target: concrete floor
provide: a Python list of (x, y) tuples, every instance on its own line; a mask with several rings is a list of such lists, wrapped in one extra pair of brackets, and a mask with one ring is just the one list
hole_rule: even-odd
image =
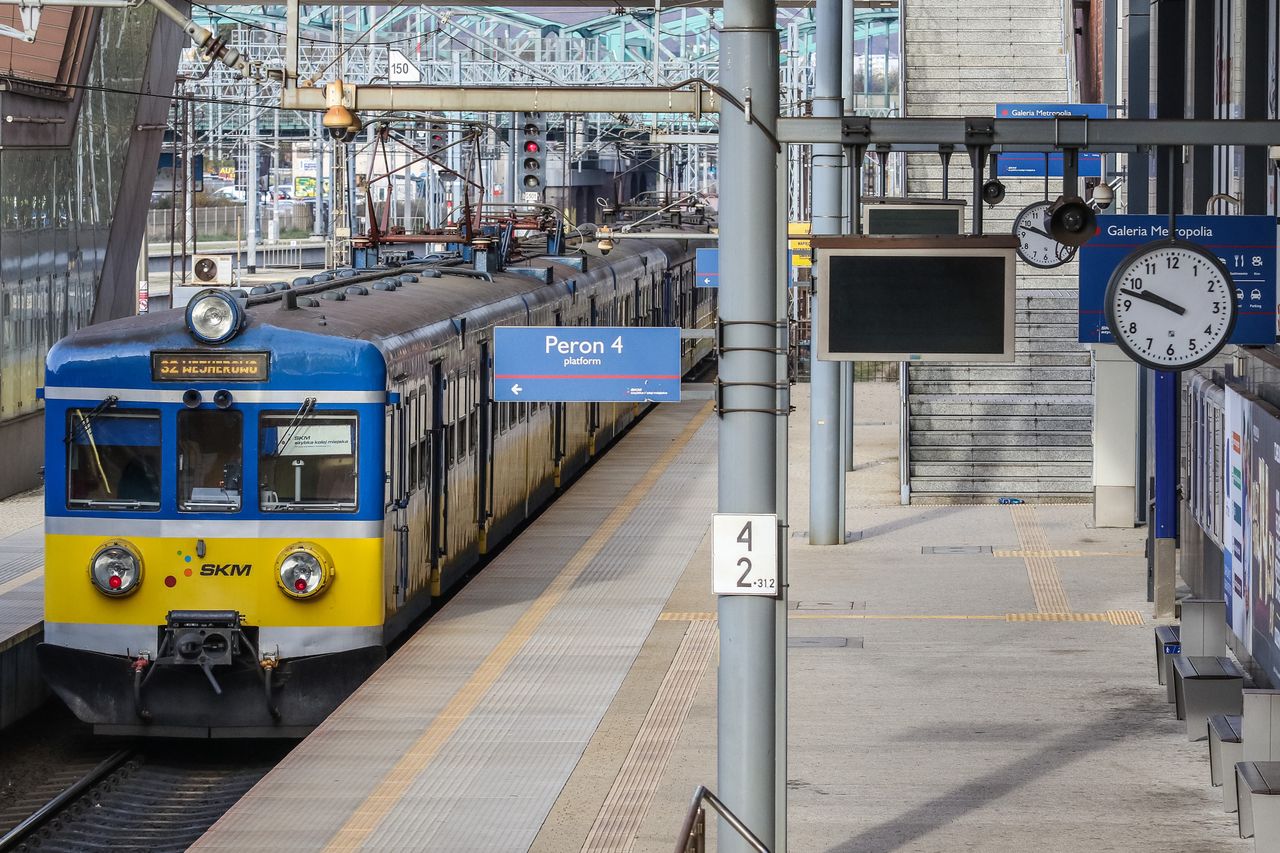
[[(841, 547), (812, 547), (802, 538), (791, 539), (791, 637), (844, 638), (844, 646), (790, 649), (788, 850), (833, 853), (896, 851), (1251, 851), (1253, 844), (1236, 838), (1234, 817), (1222, 812), (1220, 790), (1209, 787), (1206, 744), (1189, 743), (1156, 681), (1140, 530), (1092, 530), (1086, 505), (898, 507), (896, 384), (865, 384), (858, 387), (855, 470), (848, 478), (847, 528), (862, 538)], [(545, 853), (580, 849), (690, 621), (659, 621), (532, 848)], [(715, 666), (706, 666), (631, 850), (669, 852), (695, 784), (715, 785)], [(791, 526), (807, 529), (807, 386), (797, 386), (791, 433)], [(714, 612), (706, 542), (665, 607), (668, 612)], [(980, 546), (977, 554), (924, 554), (928, 546)], [(1071, 615), (1045, 616), (1044, 602), (1064, 600)]]

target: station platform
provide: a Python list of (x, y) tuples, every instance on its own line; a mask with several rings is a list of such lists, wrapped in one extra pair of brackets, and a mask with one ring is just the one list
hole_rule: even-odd
[(49, 694), (38, 672), (35, 650), (43, 635), (43, 561), (43, 491), (34, 490), (0, 502), (0, 729), (5, 728), (39, 706)]
[[(806, 544), (807, 388), (797, 386), (792, 430), (788, 849), (795, 851), (1249, 851), (1210, 783), (1205, 746), (1188, 740), (1154, 677), (1140, 531), (1092, 529), (1087, 505), (897, 506), (895, 387), (859, 385), (856, 470), (849, 475), (848, 545), (819, 548)], [(716, 498), (716, 418), (705, 400), (659, 406), (399, 650), (380, 671), (207, 832), (192, 850), (670, 851), (696, 784), (715, 786), (716, 623), (707, 533)]]

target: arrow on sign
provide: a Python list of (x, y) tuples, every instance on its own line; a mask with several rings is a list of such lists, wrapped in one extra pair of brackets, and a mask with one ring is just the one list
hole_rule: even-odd
[(710, 277), (704, 277), (704, 286), (710, 286), (711, 282), (711, 281)]
[(511, 390), (513, 394), (518, 396), (521, 392), (523, 390), (518, 383), (512, 385)]

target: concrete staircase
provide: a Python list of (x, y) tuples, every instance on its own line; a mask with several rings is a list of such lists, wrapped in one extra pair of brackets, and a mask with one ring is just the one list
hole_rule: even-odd
[(964, 364), (916, 365), (910, 368), (910, 466), (913, 501), (985, 501), (1005, 496), (1033, 500), (1086, 499), (1091, 491), (1092, 370), (1088, 350), (1075, 342), (1075, 291), (1041, 290), (1019, 293), (1017, 362), (1005, 365)]
[[(1020, 263), (1017, 300), (1017, 356), (1015, 364), (965, 364), (913, 365), (910, 370), (910, 468), (913, 502), (986, 502), (1005, 496), (1032, 501), (1088, 500), (1091, 493), (1092, 369), (1088, 349), (1077, 342), (1077, 266), (1074, 262), (1046, 272)], [(994, 115), (995, 102), (1060, 102), (1071, 101), (1062, 0), (979, 0), (958, 4), (939, 4), (930, 0), (904, 0), (904, 25), (907, 116)], [(1007, 198), (999, 207), (984, 210), (985, 233), (1009, 233), (1014, 217), (1024, 206), (1045, 197), (1043, 179), (1009, 179)], [(934, 155), (910, 155), (907, 162), (907, 185), (912, 196), (936, 198), (942, 196), (941, 165)], [(970, 199), (972, 175), (965, 152), (957, 152), (951, 163), (950, 196)], [(1061, 190), (1060, 180), (1049, 191), (1054, 198)]]

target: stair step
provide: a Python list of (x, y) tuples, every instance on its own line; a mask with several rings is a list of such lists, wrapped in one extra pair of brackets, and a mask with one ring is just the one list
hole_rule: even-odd
[(977, 417), (966, 415), (916, 415), (911, 418), (910, 426), (913, 432), (947, 431), (952, 432), (991, 432), (1016, 431), (1024, 435), (1028, 433), (1039, 434), (1043, 432), (1091, 432), (1092, 418), (1088, 416), (1062, 417), (1037, 415), (1029, 416), (1016, 416)]
[(1003, 464), (987, 462), (953, 462), (913, 462), (910, 466), (912, 479), (921, 478), (946, 479), (952, 478), (989, 478), (1002, 479), (1026, 477), (1057, 478), (1092, 477), (1092, 462), (1008, 462)]
[(1045, 493), (1072, 493), (1086, 495), (1092, 493), (1092, 487), (1088, 479), (1079, 479), (1068, 477), (1032, 477), (1023, 478), (1013, 477), (1006, 478), (992, 477), (964, 477), (936, 478), (930, 477), (912, 478), (911, 489), (913, 493), (1005, 495), (1017, 497)]
[(1037, 400), (1015, 395), (1004, 397), (962, 397), (945, 396), (913, 397), (908, 400), (913, 421), (920, 416), (966, 415), (971, 416), (1071, 416), (1091, 418), (1093, 413), (1093, 405), (1090, 399), (1081, 400), (1068, 397)]
[(987, 393), (1024, 394), (1029, 396), (1044, 397), (1054, 395), (1077, 395), (1092, 392), (1092, 382), (1088, 381), (1041, 382), (993, 381), (972, 380), (974, 381), (950, 381), (938, 382), (926, 381), (910, 383), (910, 393), (915, 394), (970, 394)]
[(995, 448), (932, 446), (913, 446), (910, 451), (910, 462), (1006, 463), (1092, 462), (1092, 446), (1022, 447)]
[(1091, 382), (1093, 377), (1092, 367), (1080, 366), (981, 365), (931, 364), (912, 365), (909, 376), (912, 382), (969, 381), (993, 382), (1000, 381), (1070, 381)]
[(1002, 432), (938, 431), (919, 432), (911, 430), (911, 446), (951, 447), (955, 448), (1000, 447), (1062, 447), (1067, 446), (1092, 447), (1092, 437), (1089, 431), (1069, 432), (1048, 432), (1031, 436), (1024, 433)]

